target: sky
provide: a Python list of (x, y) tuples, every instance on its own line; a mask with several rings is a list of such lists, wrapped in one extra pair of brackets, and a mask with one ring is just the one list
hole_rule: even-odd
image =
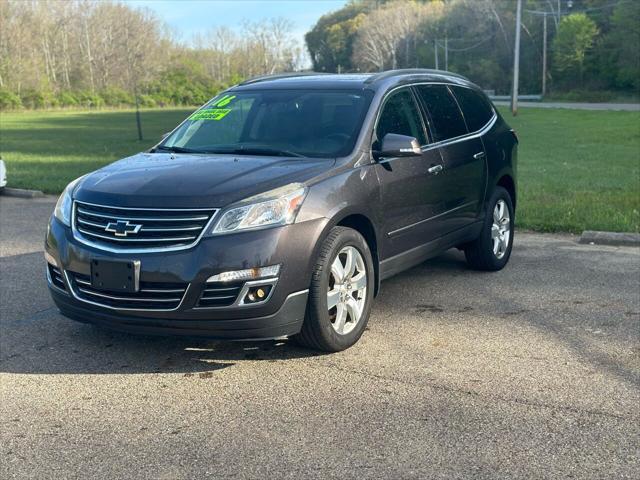
[(293, 23), (295, 37), (303, 41), (303, 36), (315, 23), (324, 14), (342, 7), (347, 2), (343, 0), (191, 0), (125, 0), (125, 3), (135, 7), (147, 7), (159, 15), (172, 30), (176, 38), (187, 42), (197, 33), (207, 31), (213, 27), (223, 25), (233, 30), (237, 30), (241, 27), (243, 20), (254, 21), (260, 21), (275, 17), (285, 17)]

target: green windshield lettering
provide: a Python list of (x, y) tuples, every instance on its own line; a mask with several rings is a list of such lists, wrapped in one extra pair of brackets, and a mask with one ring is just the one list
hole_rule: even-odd
[(214, 120), (218, 121), (224, 118), (227, 114), (231, 112), (231, 109), (227, 108), (220, 108), (226, 106), (236, 98), (236, 95), (225, 95), (216, 102), (196, 112), (189, 117), (189, 120)]
[(235, 95), (231, 96), (229, 95), (227, 95), (225, 96), (214, 105), (217, 107), (223, 107), (229, 104), (232, 100), (236, 98), (236, 96)]
[(232, 109), (214, 108), (212, 109), (204, 109), (196, 112), (189, 117), (189, 120), (214, 120), (218, 121), (225, 117)]

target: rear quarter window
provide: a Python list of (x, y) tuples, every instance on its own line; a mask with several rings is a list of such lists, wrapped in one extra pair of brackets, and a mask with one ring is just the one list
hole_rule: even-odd
[(487, 99), (480, 93), (468, 88), (452, 86), (452, 89), (462, 110), (464, 117), (470, 132), (474, 132), (483, 128), (491, 119), (494, 113), (492, 108)]

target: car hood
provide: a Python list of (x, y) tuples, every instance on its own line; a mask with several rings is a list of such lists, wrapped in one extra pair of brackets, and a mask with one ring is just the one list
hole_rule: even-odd
[(335, 160), (254, 156), (188, 154), (157, 154), (141, 153), (116, 162), (87, 175), (80, 183), (74, 193), (74, 199), (92, 203), (125, 207), (195, 208), (210, 207), (223, 207), (248, 197), (296, 182), (302, 183), (324, 172), (333, 165)]

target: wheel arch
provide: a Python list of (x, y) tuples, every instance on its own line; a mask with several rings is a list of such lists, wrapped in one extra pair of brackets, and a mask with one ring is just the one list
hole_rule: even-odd
[(332, 228), (339, 226), (351, 228), (355, 230), (363, 236), (369, 247), (372, 255), (375, 278), (375, 288), (374, 295), (377, 295), (380, 287), (380, 274), (379, 270), (380, 256), (380, 236), (370, 215), (367, 215), (362, 209), (347, 208), (332, 215), (319, 236), (314, 249), (312, 258), (317, 258), (322, 244), (324, 242)]
[(352, 213), (341, 218), (335, 225), (351, 228), (357, 231), (363, 236), (369, 247), (372, 255), (375, 279), (374, 286), (375, 284), (374, 297), (378, 294), (380, 282), (379, 265), (378, 238), (373, 223), (366, 215), (359, 213)]
[(517, 201), (516, 196), (516, 185), (514, 180), (512, 176), (508, 173), (503, 175), (496, 181), (496, 185), (506, 189), (509, 194), (511, 198), (514, 210), (516, 206)]

